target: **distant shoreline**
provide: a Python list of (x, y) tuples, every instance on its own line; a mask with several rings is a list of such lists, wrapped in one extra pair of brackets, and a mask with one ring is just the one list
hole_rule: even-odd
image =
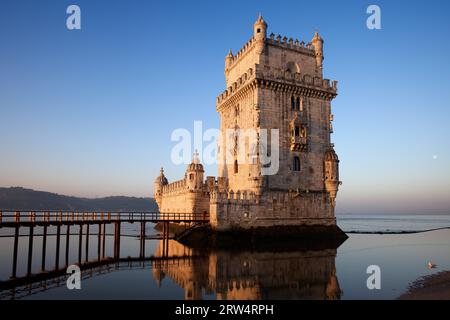
[(345, 233), (350, 234), (381, 234), (379, 235), (388, 234), (395, 234), (393, 235), (400, 234), (412, 234), (430, 232), (440, 230), (450, 229), (450, 227), (441, 227), (439, 228), (430, 229), (422, 230), (417, 230), (397, 231), (388, 231), (390, 230), (384, 231), (346, 231), (344, 230)]

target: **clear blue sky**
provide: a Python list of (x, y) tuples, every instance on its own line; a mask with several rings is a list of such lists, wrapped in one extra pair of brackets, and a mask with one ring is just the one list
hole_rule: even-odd
[[(450, 132), (450, 42), (450, 3), (446, 1), (123, 1), (62, 0), (46, 1), (2, 0), (0, 8), (0, 186), (20, 186), (79, 196), (129, 195), (152, 196), (154, 179), (163, 164), (170, 181), (181, 178), (186, 167), (171, 164), (170, 152), (175, 143), (169, 138), (175, 128), (193, 129), (193, 120), (202, 120), (205, 128), (217, 128), (220, 120), (215, 110), (215, 97), (225, 88), (223, 72), (224, 57), (230, 47), (235, 52), (252, 36), (252, 25), (261, 11), (270, 31), (309, 42), (316, 27), (325, 41), (324, 77), (339, 80), (339, 95), (332, 104), (335, 116), (333, 140), (341, 160), (341, 179), (344, 183), (338, 196), (338, 212), (390, 212), (441, 213), (450, 211), (450, 146), (448, 140)], [(66, 30), (66, 9), (69, 4), (80, 5), (82, 13), (82, 31)], [(366, 25), (366, 9), (369, 4), (379, 4), (382, 14), (382, 30), (367, 30)], [(207, 167), (207, 174), (216, 175), (216, 167)]]

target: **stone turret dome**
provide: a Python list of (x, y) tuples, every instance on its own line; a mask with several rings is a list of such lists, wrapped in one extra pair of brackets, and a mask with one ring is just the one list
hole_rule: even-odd
[(323, 40), (320, 36), (318, 32), (319, 31), (315, 31), (312, 41), (312, 42), (317, 41), (323, 41)]
[(204, 172), (204, 170), (203, 166), (200, 162), (198, 157), (198, 153), (199, 152), (195, 151), (193, 157), (192, 163), (188, 165), (187, 170), (187, 171), (191, 171)]
[(164, 171), (162, 167), (160, 170), (160, 175), (155, 179), (155, 183), (157, 183), (163, 185), (167, 185), (168, 183), (168, 181), (164, 174)]
[(330, 148), (326, 151), (325, 156), (325, 161), (339, 161), (338, 157), (333, 148)]
[(261, 25), (265, 27), (266, 28), (267, 28), (267, 24), (261, 14), (262, 13), (260, 13), (257, 20), (256, 19), (255, 25)]
[(192, 162), (194, 163), (189, 164), (187, 170), (188, 171), (195, 171), (204, 172), (204, 169), (202, 164), (200, 163), (196, 163)]

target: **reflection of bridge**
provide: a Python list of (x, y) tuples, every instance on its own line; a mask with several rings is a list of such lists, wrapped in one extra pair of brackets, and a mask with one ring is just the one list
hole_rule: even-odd
[[(148, 222), (162, 224), (162, 237), (164, 241), (166, 245), (169, 233), (169, 223), (181, 223), (187, 228), (192, 225), (208, 222), (210, 217), (205, 214), (179, 213), (139, 212), (78, 212), (56, 211), (22, 211), (0, 210), (0, 228), (15, 228), (14, 237), (12, 269), (11, 279), (17, 279), (17, 266), (19, 235), (19, 231), (21, 227), (29, 228), (28, 239), (27, 279), (33, 277), (32, 271), (34, 227), (43, 227), (43, 232), (41, 273), (51, 273), (59, 270), (61, 239), (61, 227), (65, 227), (65, 248), (65, 265), (69, 266), (69, 245), (72, 226), (76, 226), (78, 230), (78, 265), (82, 265), (82, 249), (83, 233), (86, 238), (86, 261), (88, 256), (89, 244), (90, 226), (97, 225), (98, 234), (97, 261), (106, 260), (105, 251), (106, 224), (114, 224), (114, 252), (113, 257), (117, 262), (120, 258), (121, 223), (141, 223), (139, 259), (145, 259), (145, 227)], [(49, 272), (46, 267), (47, 229), (50, 225), (56, 227), (56, 241), (55, 266)]]
[[(152, 256), (145, 258), (119, 258), (121, 259), (106, 258), (99, 261), (85, 262), (80, 265), (81, 272), (81, 279), (83, 280), (117, 271), (135, 269), (157, 268), (158, 269), (190, 265), (197, 258), (190, 255), (188, 256), (181, 256), (159, 257)], [(62, 286), (66, 286), (67, 276), (65, 267), (60, 269), (36, 274), (19, 278), (13, 278), (7, 281), (0, 282), (0, 300), (9, 299), (18, 299), (41, 292)]]

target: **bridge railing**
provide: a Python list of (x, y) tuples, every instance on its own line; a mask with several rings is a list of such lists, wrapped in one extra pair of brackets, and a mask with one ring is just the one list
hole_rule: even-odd
[(0, 210), (0, 224), (25, 223), (84, 223), (89, 222), (93, 223), (110, 222), (144, 221), (153, 222), (166, 221), (195, 222), (208, 221), (210, 216), (206, 213), (171, 213), (149, 212), (104, 212), (82, 211), (43, 210), (33, 210), (29, 211), (13, 210)]

